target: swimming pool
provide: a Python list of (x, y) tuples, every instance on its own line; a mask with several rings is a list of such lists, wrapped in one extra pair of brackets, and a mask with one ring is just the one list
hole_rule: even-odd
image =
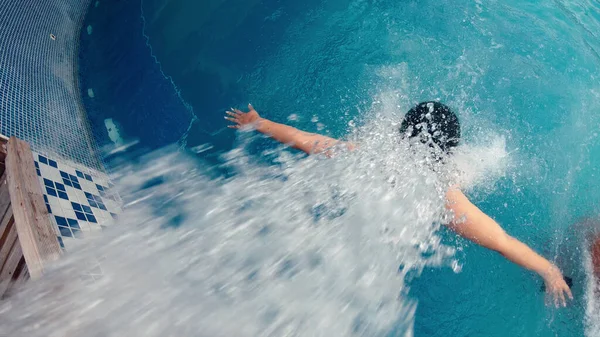
[[(332, 335), (353, 330), (355, 335), (376, 335), (414, 330), (414, 336), (592, 336), (594, 317), (586, 318), (585, 277), (575, 278), (575, 301), (566, 309), (545, 308), (538, 278), (493, 254), (459, 239), (442, 228), (434, 235), (425, 223), (435, 216), (412, 214), (414, 207), (433, 202), (408, 170), (410, 200), (378, 188), (378, 175), (349, 184), (357, 172), (370, 172), (368, 162), (395, 166), (386, 129), (415, 102), (438, 98), (459, 111), (466, 140), (485, 163), (473, 159), (472, 166), (487, 171), (468, 194), (511, 233), (560, 265), (570, 275), (585, 275), (581, 261), (564, 252), (578, 249), (582, 240), (569, 236), (569, 226), (597, 209), (599, 97), (598, 88), (600, 8), (594, 1), (378, 1), (346, 0), (288, 3), (281, 1), (146, 1), (122, 2), (90, 8), (86, 24), (94, 28), (82, 32), (80, 63), (81, 90), (100, 145), (121, 145), (136, 138), (140, 148), (153, 149), (178, 141), (196, 152), (195, 163), (168, 153), (153, 157), (125, 172), (124, 194), (139, 202), (123, 225), (130, 233), (108, 235), (108, 245), (93, 246), (107, 256), (107, 273), (123, 279), (110, 278), (89, 293), (73, 290), (77, 309), (93, 298), (103, 303), (94, 309), (112, 323), (98, 328), (107, 333), (144, 332), (148, 335), (178, 329), (179, 335), (196, 335), (194, 328), (209, 331), (237, 324), (250, 330), (225, 330), (238, 335), (258, 330), (261, 335)], [(366, 148), (391, 157), (326, 161), (298, 159), (278, 152), (273, 143), (224, 130), (223, 111), (231, 105), (243, 106), (249, 101), (268, 118), (338, 137), (361, 137), (355, 127), (366, 126)], [(395, 230), (409, 229), (387, 250), (389, 235), (379, 233), (381, 224), (390, 222)], [(218, 280), (248, 278), (234, 284), (245, 290), (242, 295), (207, 276), (212, 272)], [(278, 266), (275, 279), (261, 277), (260, 265)], [(64, 309), (88, 327), (97, 327), (87, 315)], [(118, 125), (119, 137), (110, 137), (107, 125)], [(82, 262), (76, 259), (61, 266), (66, 271)], [(166, 225), (180, 229), (163, 233), (155, 229)], [(415, 239), (430, 244), (414, 250)], [(230, 175), (225, 180), (210, 179), (225, 172)], [(394, 268), (402, 263), (401, 281)], [(147, 218), (150, 230), (138, 224)], [(258, 235), (248, 235), (258, 226)], [(110, 298), (116, 292), (123, 300)], [(92, 254), (90, 247), (80, 255)]]

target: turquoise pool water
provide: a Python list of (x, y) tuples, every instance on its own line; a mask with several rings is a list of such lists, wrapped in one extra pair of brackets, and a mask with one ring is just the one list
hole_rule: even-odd
[[(344, 138), (352, 133), (353, 126), (401, 117), (416, 102), (438, 98), (456, 109), (464, 126), (465, 143), (497, 151), (497, 140), (508, 155), (508, 164), (499, 168), (501, 172), (469, 189), (470, 197), (514, 236), (527, 243), (575, 277), (574, 300), (568, 308), (557, 310), (544, 306), (540, 279), (494, 254), (462, 240), (442, 229), (438, 232), (443, 243), (459, 249), (455, 255), (459, 268), (428, 266), (420, 273), (408, 274), (402, 296), (417, 303), (414, 319), (414, 336), (578, 336), (589, 334), (591, 321), (586, 316), (585, 271), (578, 252), (583, 241), (568, 229), (582, 217), (595, 214), (600, 197), (597, 180), (600, 160), (600, 89), (598, 78), (600, 67), (600, 6), (595, 1), (374, 1), (352, 0), (289, 2), (281, 1), (144, 1), (140, 4), (119, 4), (88, 15), (88, 22), (100, 28), (112, 10), (112, 30), (127, 26), (131, 33), (116, 37), (97, 28), (81, 42), (97, 48), (82, 49), (83, 83), (102, 88), (103, 98), (85, 99), (100, 140), (110, 145), (103, 122), (108, 117), (119, 123), (122, 138), (141, 140), (141, 146), (156, 148), (174, 141), (196, 150), (198, 159), (216, 165), (224, 160), (218, 156), (242, 144), (244, 138), (224, 129), (223, 111), (232, 105), (241, 107), (250, 101), (265, 117), (307, 130)], [(261, 139), (249, 149), (252, 159), (275, 146)], [(93, 72), (95, 65), (126, 64), (118, 71)], [(110, 50), (113, 59), (94, 57)], [(112, 102), (109, 110), (100, 99)], [(471, 158), (475, 167), (480, 158)]]

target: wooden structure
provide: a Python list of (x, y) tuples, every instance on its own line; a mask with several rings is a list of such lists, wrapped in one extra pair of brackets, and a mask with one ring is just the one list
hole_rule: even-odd
[(61, 250), (43, 198), (43, 195), (34, 164), (34, 158), (28, 143), (13, 137), (9, 139), (2, 137), (0, 141), (0, 286), (0, 298), (7, 296), (20, 284), (30, 278), (35, 279), (42, 275), (45, 263), (56, 259), (61, 255)]

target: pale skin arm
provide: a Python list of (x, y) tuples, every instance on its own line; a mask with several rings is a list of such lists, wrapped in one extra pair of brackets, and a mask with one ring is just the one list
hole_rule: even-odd
[(454, 221), (447, 225), (458, 234), (486, 248), (496, 251), (509, 260), (540, 275), (545, 280), (547, 293), (553, 297), (555, 306), (561, 304), (566, 307), (566, 300), (565, 295), (572, 299), (572, 294), (559, 269), (554, 265), (523, 243), (507, 234), (496, 222), (469, 201), (467, 197), (458, 189), (450, 189), (446, 195), (447, 203), (446, 207), (454, 213)]
[[(458, 234), (484, 247), (498, 252), (511, 261), (538, 274), (545, 280), (547, 293), (553, 297), (555, 305), (566, 305), (565, 293), (572, 300), (572, 294), (559, 269), (547, 260), (536, 253), (525, 244), (507, 234), (497, 223), (469, 201), (467, 197), (458, 189), (450, 189), (446, 195), (447, 201), (446, 207), (454, 213), (454, 220), (448, 226)], [(341, 142), (335, 139), (318, 134), (308, 133), (287, 125), (276, 123), (260, 117), (254, 108), (249, 104), (247, 114), (235, 108), (227, 112), (226, 119), (234, 123), (228, 127), (237, 129), (248, 126), (253, 126), (258, 131), (269, 136), (278, 141), (310, 154), (317, 153), (329, 154), (327, 150)], [(345, 143), (351, 150), (355, 147), (351, 144)]]
[[(325, 152), (335, 146), (343, 142), (329, 137), (313, 133), (309, 133), (284, 124), (277, 123), (261, 117), (251, 105), (248, 106), (249, 111), (245, 113), (237, 109), (232, 109), (232, 111), (227, 111), (226, 119), (234, 123), (228, 127), (237, 129), (246, 126), (253, 126), (259, 132), (269, 136), (279, 142), (285, 144), (309, 154), (316, 154)], [(344, 143), (350, 148), (352, 148), (352, 144)]]

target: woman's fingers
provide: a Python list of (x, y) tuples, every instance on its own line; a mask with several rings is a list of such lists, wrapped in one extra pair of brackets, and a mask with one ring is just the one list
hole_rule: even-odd
[(239, 129), (239, 125), (229, 125), (226, 127), (234, 129)]
[(570, 290), (566, 284), (563, 286), (556, 286), (551, 288), (548, 292), (546, 298), (546, 305), (550, 305), (553, 300), (555, 308), (559, 308), (560, 306), (567, 307), (567, 297), (572, 300), (573, 298), (572, 294)]
[(225, 116), (225, 119), (232, 122), (236, 123), (240, 123), (239, 122), (236, 118), (230, 117)]
[(226, 114), (233, 117), (237, 117), (239, 115), (235, 113), (230, 111), (226, 111)]
[(241, 110), (234, 108), (230, 108), (230, 112), (236, 114), (234, 115), (240, 116), (244, 115), (244, 111), (243, 113)]
[(552, 290), (551, 289), (551, 294), (555, 308), (559, 308), (559, 298), (558, 291), (554, 286)]

